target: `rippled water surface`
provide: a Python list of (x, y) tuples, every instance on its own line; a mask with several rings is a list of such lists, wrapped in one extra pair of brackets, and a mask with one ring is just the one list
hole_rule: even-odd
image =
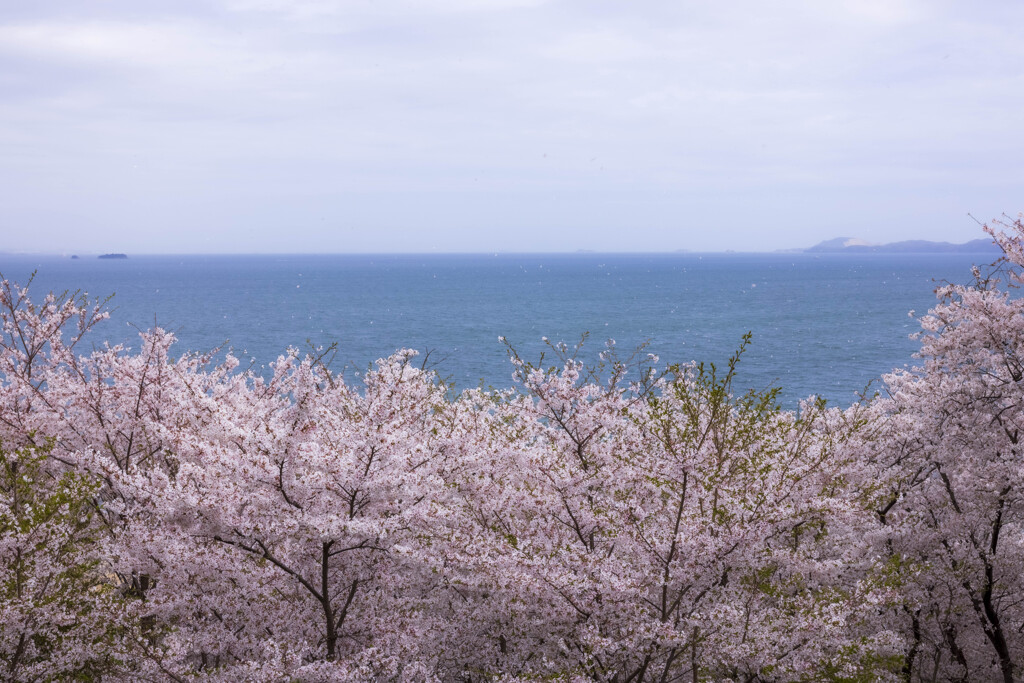
[(510, 386), (512, 370), (499, 336), (507, 337), (525, 359), (536, 359), (543, 348), (542, 337), (574, 343), (584, 331), (591, 333), (583, 355), (592, 359), (610, 337), (623, 353), (644, 342), (665, 362), (724, 361), (750, 330), (754, 341), (740, 364), (739, 384), (761, 388), (778, 382), (786, 405), (815, 392), (844, 405), (871, 381), (890, 369), (911, 363), (917, 343), (907, 338), (918, 327), (907, 311), (925, 312), (934, 302), (933, 289), (940, 280), (969, 281), (971, 264), (992, 261), (991, 255), (827, 255), (793, 254), (639, 255), (582, 254), (578, 255), (454, 255), (134, 256), (125, 260), (73, 259), (54, 257), (0, 256), (0, 273), (22, 283), (34, 269), (38, 272), (31, 291), (40, 299), (47, 290), (83, 290), (96, 297), (114, 294), (112, 319), (99, 328), (94, 338), (138, 346), (137, 329), (159, 325), (177, 332), (181, 350), (207, 350), (227, 343), (239, 356), (265, 365), (290, 345), (340, 343), (334, 367), (352, 375), (373, 360), (403, 347), (432, 351), (439, 372), (461, 386)]

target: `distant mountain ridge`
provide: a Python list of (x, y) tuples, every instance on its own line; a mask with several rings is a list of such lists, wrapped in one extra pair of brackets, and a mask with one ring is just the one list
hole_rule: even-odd
[(910, 240), (878, 245), (872, 245), (862, 240), (846, 237), (840, 237), (821, 242), (815, 246), (802, 250), (807, 253), (975, 253), (996, 255), (1001, 253), (999, 247), (990, 239), (982, 238), (959, 244), (921, 240)]

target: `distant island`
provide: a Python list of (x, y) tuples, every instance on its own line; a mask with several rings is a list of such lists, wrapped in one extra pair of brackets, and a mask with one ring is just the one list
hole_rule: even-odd
[(940, 253), (973, 253), (999, 255), (1001, 251), (991, 239), (982, 238), (959, 244), (921, 240), (910, 240), (878, 245), (873, 245), (857, 238), (841, 237), (824, 241), (812, 247), (800, 251), (807, 253), (886, 253), (890, 254), (911, 253), (929, 254)]
[(129, 257), (123, 253), (109, 253), (107, 254), (102, 254), (97, 257), (100, 259), (126, 259)]

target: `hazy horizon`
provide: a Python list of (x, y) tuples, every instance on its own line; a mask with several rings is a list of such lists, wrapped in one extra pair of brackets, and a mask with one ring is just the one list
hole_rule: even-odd
[[(820, 243), (803, 247), (763, 250), (731, 249), (713, 250), (698, 250), (682, 249), (655, 251), (605, 251), (581, 248), (573, 250), (559, 251), (374, 251), (269, 252), (97, 252), (81, 251), (77, 252), (63, 251), (6, 251), (0, 249), (1, 256), (40, 256), (66, 258), (98, 258), (102, 255), (122, 255), (129, 257), (164, 256), (168, 257), (181, 256), (341, 256), (348, 255), (371, 256), (398, 256), (459, 255), (476, 256), (524, 254), (533, 256), (552, 255), (661, 255), (684, 254), (700, 255), (733, 254), (780, 254), (821, 253), (806, 251)], [(986, 241), (987, 236), (951, 245), (962, 246), (975, 241)], [(988, 249), (975, 252), (958, 252), (967, 254), (974, 253), (988, 253)], [(866, 246), (885, 246), (892, 243), (863, 245)], [(950, 243), (934, 240), (922, 240), (927, 242)], [(912, 239), (903, 241), (920, 241)]]

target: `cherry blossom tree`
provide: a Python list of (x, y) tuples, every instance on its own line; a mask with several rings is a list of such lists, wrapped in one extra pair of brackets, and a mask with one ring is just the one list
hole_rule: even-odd
[(559, 676), (622, 681), (671, 680), (881, 680), (898, 668), (899, 639), (891, 630), (873, 628), (875, 586), (867, 579), (874, 561), (862, 544), (847, 543), (851, 530), (872, 523), (863, 508), (844, 497), (840, 444), (855, 427), (856, 418), (811, 401), (800, 415), (778, 409), (775, 390), (731, 396), (738, 354), (721, 376), (713, 366), (672, 366), (666, 376), (622, 387), (626, 365), (614, 362), (604, 385), (571, 357), (547, 371), (515, 359), (525, 391), (501, 397), (476, 396), (478, 403), (496, 402), (466, 461), (474, 463), (458, 486), (475, 529), (452, 538), (464, 571), (459, 583), (474, 633), (468, 678), (512, 673), (529, 678)]
[(214, 365), (209, 355), (188, 354), (172, 359), (173, 336), (159, 329), (142, 334), (139, 352), (110, 346), (78, 358), (62, 340), (62, 327), (87, 315), (83, 331), (103, 314), (55, 297), (36, 309), (21, 288), (6, 287), (4, 415), (9, 432), (30, 443), (36, 429), (44, 426), (55, 441), (48, 463), (54, 471), (81, 471), (103, 483), (95, 516), (107, 542), (106, 574), (121, 595), (138, 603), (141, 654), (136, 675), (177, 679), (198, 673), (229, 678), (249, 669), (287, 675), (367, 678), (370, 672), (402, 673), (419, 665), (401, 658), (419, 623), (429, 619), (407, 597), (429, 591), (411, 546), (402, 544), (429, 510), (434, 430), (430, 422), (443, 402), (445, 387), (411, 364), (414, 353), (402, 352), (366, 375), (361, 392), (337, 381), (311, 357), (301, 362), (294, 351), (279, 360), (269, 381), (236, 371), (235, 358)]
[(69, 470), (54, 479), (46, 464), (51, 445), (47, 443), (38, 448), (26, 445), (10, 451), (0, 448), (0, 666), (6, 681), (93, 680), (118, 672), (131, 654), (130, 623), (127, 606), (103, 575), (91, 505), (97, 484)]
[(922, 318), (920, 367), (887, 376), (890, 396), (883, 405), (889, 416), (888, 448), (880, 452), (899, 473), (887, 499), (881, 499), (877, 514), (890, 533), (887, 542), (906, 579), (904, 613), (908, 644), (906, 678), (920, 680), (1017, 680), (1024, 672), (1024, 614), (1022, 572), (1024, 565), (1024, 463), (1020, 443), (1024, 412), (1024, 301), (1013, 293), (1020, 280), (1024, 228), (1020, 219), (997, 222), (991, 232), (1006, 254), (987, 274), (977, 268), (971, 285), (945, 285), (936, 291), (941, 302)]
[(253, 666), (266, 673), (305, 677), (309, 667), (334, 680), (352, 670), (357, 680), (371, 671), (404, 671), (409, 645), (402, 635), (424, 620), (411, 596), (427, 590), (408, 541), (426, 521), (432, 499), (433, 415), (443, 401), (444, 388), (413, 367), (409, 352), (381, 362), (356, 391), (291, 353), (279, 360), (269, 381), (234, 372), (234, 359), (212, 368), (205, 357), (189, 356), (171, 362), (168, 353), (174, 338), (158, 331), (144, 335), (143, 353), (133, 356), (112, 349), (80, 361), (85, 387), (70, 373), (50, 376), (51, 392), (60, 396), (60, 379), (70, 379), (68, 394), (62, 397), (61, 433), (71, 461), (103, 478), (111, 490), (105, 509), (111, 533), (122, 540), (115, 565), (123, 583), (147, 603), (152, 634), (145, 652), (153, 676), (184, 677), (195, 671), (230, 677)]

